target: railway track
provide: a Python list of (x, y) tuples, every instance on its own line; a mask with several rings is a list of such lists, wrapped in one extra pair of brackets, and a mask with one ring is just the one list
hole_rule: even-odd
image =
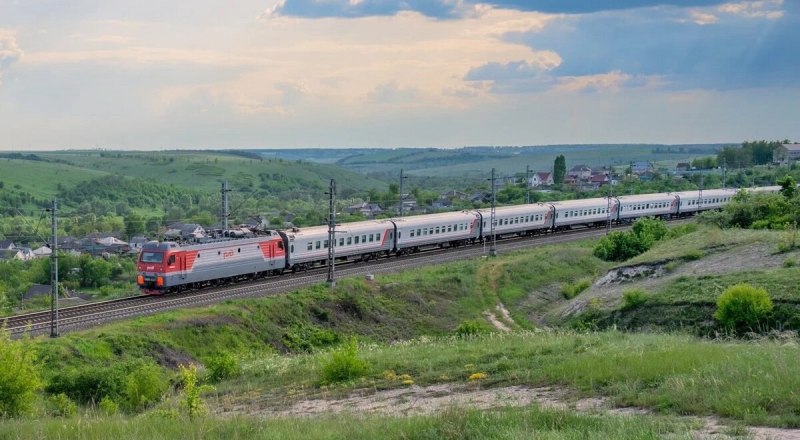
[[(67, 307), (59, 309), (58, 326), (60, 332), (82, 329), (107, 322), (181, 308), (203, 306), (234, 299), (276, 295), (326, 281), (328, 269), (324, 266), (304, 272), (277, 277), (264, 278), (260, 280), (158, 297), (150, 296), (138, 296)], [(414, 254), (380, 259), (366, 263), (350, 263), (336, 264), (336, 278), (341, 278), (361, 275), (389, 273), (429, 265), (456, 261), (488, 255), (489, 242), (482, 245), (429, 250)], [(497, 252), (508, 252), (543, 245), (547, 245), (598, 237), (605, 234), (605, 229), (586, 228), (557, 234), (508, 238), (496, 241)], [(51, 311), (41, 311), (27, 314), (11, 316), (1, 319), (12, 336), (49, 334), (51, 329)], [(672, 220), (673, 224), (684, 223), (691, 219)], [(615, 226), (615, 229), (626, 229), (630, 226)]]

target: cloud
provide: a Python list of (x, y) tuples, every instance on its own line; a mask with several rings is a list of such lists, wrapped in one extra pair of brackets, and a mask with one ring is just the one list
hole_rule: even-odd
[(690, 21), (696, 24), (701, 25), (708, 25), (713, 24), (718, 22), (719, 18), (715, 15), (710, 13), (693, 10), (689, 12), (690, 17)]
[(482, 1), (468, 0), (283, 0), (263, 12), (262, 17), (267, 18), (290, 16), (311, 18), (334, 17), (350, 18), (393, 15), (406, 11), (414, 11), (426, 16), (438, 19), (450, 19), (478, 15), (490, 8), (510, 9), (519, 11), (540, 12), (551, 14), (582, 14), (606, 11), (664, 6), (685, 7), (704, 7), (722, 4), (725, 0), (617, 0), (611, 1), (589, 0), (486, 0)]
[(760, 18), (774, 20), (784, 17), (784, 12), (781, 8), (783, 5), (783, 0), (760, 0), (758, 1), (745, 1), (733, 3), (728, 3), (721, 5), (716, 9), (721, 12), (747, 18)]
[(400, 85), (395, 81), (390, 82), (378, 85), (373, 91), (368, 94), (369, 101), (376, 103), (383, 104), (413, 103), (417, 101), (420, 95), (420, 91), (412, 87), (405, 87)]
[(785, 14), (781, 20), (756, 20), (714, 10), (718, 19), (713, 26), (697, 26), (696, 21), (713, 22), (713, 18), (695, 14), (693, 23), (685, 21), (687, 10), (661, 11), (641, 9), (622, 12), (604, 13), (566, 17), (550, 24), (544, 31), (505, 34), (506, 41), (523, 44), (531, 48), (546, 48), (559, 54), (563, 61), (551, 74), (562, 77), (570, 77), (605, 74), (609, 72), (621, 72), (638, 77), (659, 77), (663, 87), (678, 90), (697, 88), (721, 90), (743, 88), (784, 87), (797, 87), (800, 74), (800, 59), (797, 55), (800, 44), (800, 16), (796, 12)]
[(6, 29), (0, 28), (0, 84), (2, 84), (2, 78), (3, 74), (11, 65), (20, 60), (23, 55), (23, 51), (18, 47), (16, 40), (16, 36), (14, 32)]

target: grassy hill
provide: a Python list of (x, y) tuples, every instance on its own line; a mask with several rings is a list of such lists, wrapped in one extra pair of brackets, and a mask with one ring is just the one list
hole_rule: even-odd
[[(535, 435), (540, 438), (686, 438), (704, 432), (707, 415), (722, 417), (729, 435), (747, 434), (744, 424), (800, 427), (798, 380), (792, 369), (799, 350), (792, 336), (756, 342), (727, 339), (712, 340), (673, 334), (569, 331), (576, 322), (597, 327), (710, 329), (711, 304), (720, 290), (743, 279), (767, 287), (777, 304), (789, 305), (782, 317), (800, 317), (794, 306), (800, 298), (795, 284), (798, 269), (785, 263), (798, 255), (776, 253), (776, 244), (785, 238), (782, 232), (701, 230), (661, 244), (625, 266), (669, 268), (608, 283), (619, 269), (592, 256), (592, 241), (564, 244), (379, 277), (374, 281), (359, 279), (341, 280), (333, 291), (321, 284), (285, 296), (229, 302), (207, 308), (182, 310), (109, 325), (55, 339), (38, 339), (32, 345), (42, 360), (48, 390), (77, 397), (94, 383), (90, 378), (118, 378), (121, 370), (151, 361), (169, 378), (178, 364), (199, 363), (212, 370), (222, 354), (232, 355), (241, 373), (220, 381), (205, 397), (211, 414), (198, 421), (183, 415), (180, 388), (139, 415), (103, 416), (98, 407), (83, 408), (80, 420), (24, 419), (0, 425), (0, 436), (47, 436), (66, 425), (63, 438), (137, 437), (168, 438), (176, 434), (250, 437), (265, 430), (264, 438), (371, 438), (503, 438)], [(363, 361), (363, 370), (351, 380), (330, 379), (330, 367), (350, 356)], [(634, 286), (646, 292), (645, 303), (625, 304), (623, 292)], [(351, 337), (359, 338), (360, 347), (351, 353), (342, 348)], [(478, 411), (478, 400), (495, 409)], [(105, 380), (102, 390), (117, 389)], [(784, 328), (798, 328), (789, 318)], [(716, 276), (701, 271), (704, 263)]]

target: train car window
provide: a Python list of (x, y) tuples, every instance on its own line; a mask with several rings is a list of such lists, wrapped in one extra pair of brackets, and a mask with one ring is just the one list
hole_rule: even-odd
[(323, 248), (327, 248), (326, 249), (329, 247), (329, 242), (328, 240), (324, 240), (323, 244)]
[(309, 250), (309, 251), (313, 249), (313, 245), (310, 241), (307, 245), (307, 250)]
[(435, 230), (435, 234), (439, 234), (440, 230), (440, 227), (436, 227)]
[(241, 248), (237, 248), (237, 253), (241, 253)]
[(352, 245), (352, 237), (347, 237), (347, 245)]
[(317, 250), (321, 248), (321, 243), (320, 241), (316, 241), (315, 245), (315, 249), (317, 249)]
[(199, 259), (201, 255), (199, 252), (196, 257), (196, 259)]
[(341, 246), (344, 246), (344, 238), (340, 238), (339, 240), (339, 244), (337, 245)]
[[(373, 242), (374, 240), (374, 234), (369, 234), (369, 242)], [(413, 230), (412, 232), (412, 237), (413, 235)]]
[(420, 236), (421, 229), (417, 229), (417, 236)]
[(452, 226), (448, 225), (447, 227), (447, 231), (448, 233), (452, 232)]
[(355, 236), (355, 244), (359, 244), (360, 241), (360, 237), (359, 236)]
[(362, 243), (366, 243), (367, 241), (367, 237), (366, 235), (362, 235)]
[(292, 245), (294, 244), (290, 245), (290, 252), (294, 253), (294, 245)]

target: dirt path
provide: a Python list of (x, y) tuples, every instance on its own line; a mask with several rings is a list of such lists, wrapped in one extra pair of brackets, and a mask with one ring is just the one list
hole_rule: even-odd
[[(501, 303), (496, 306), (496, 313), (489, 310), (484, 311), (483, 315), (493, 326), (497, 330), (504, 332), (511, 332), (514, 324), (514, 321), (509, 312), (502, 303)], [(500, 318), (497, 318), (499, 314)]]
[[(343, 398), (299, 400), (284, 408), (246, 406), (242, 405), (216, 409), (218, 416), (229, 417), (245, 415), (255, 417), (311, 417), (337, 414), (397, 416), (430, 415), (451, 408), (463, 408), (486, 409), (538, 405), (543, 408), (576, 411), (580, 413), (620, 416), (651, 414), (650, 410), (632, 407), (612, 407), (607, 399), (600, 397), (576, 399), (570, 390), (557, 387), (535, 387), (516, 386), (497, 388), (482, 388), (479, 383), (462, 385), (452, 384), (441, 384), (424, 387), (413, 385), (408, 387), (381, 391), (359, 390)], [(731, 429), (716, 417), (701, 418), (686, 416), (684, 421), (701, 426), (691, 432), (693, 440), (731, 439), (735, 438), (727, 434)], [(762, 427), (747, 427), (749, 434), (754, 440), (800, 440), (800, 430)]]

